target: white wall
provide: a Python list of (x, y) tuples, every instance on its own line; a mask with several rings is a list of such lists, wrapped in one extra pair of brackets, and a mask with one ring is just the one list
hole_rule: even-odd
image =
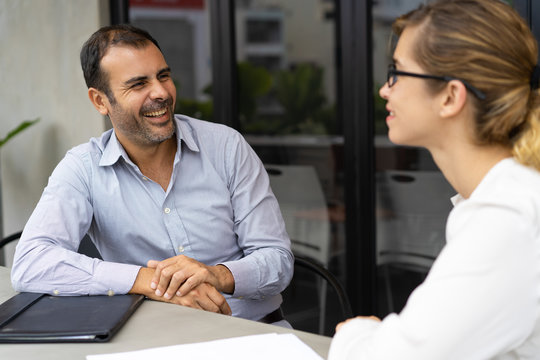
[[(105, 122), (89, 102), (79, 60), (79, 52), (84, 41), (96, 30), (109, 21), (108, 0), (0, 0), (0, 138), (24, 120), (40, 117), (40, 122), (14, 138), (0, 150), (0, 165), (2, 198), (3, 232), (7, 235), (22, 229), (39, 198), (51, 172), (67, 150), (76, 145), (87, 141), (90, 137), (99, 135), (105, 128)], [(10, 266), (14, 245), (6, 249), (6, 264)]]

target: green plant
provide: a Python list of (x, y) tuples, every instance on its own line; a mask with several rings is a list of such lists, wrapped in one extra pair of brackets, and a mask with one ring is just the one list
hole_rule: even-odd
[[(257, 105), (257, 101), (268, 94), (272, 86), (272, 76), (267, 69), (247, 62), (239, 62), (237, 66), (238, 84), (238, 105), (239, 107), (238, 112), (242, 128), (245, 132), (245, 126), (249, 127), (253, 123), (257, 121), (256, 111)], [(184, 114), (187, 112), (196, 110), (204, 114), (204, 110), (209, 110), (211, 115), (213, 110), (211, 101), (208, 102), (209, 104), (198, 102), (194, 99), (192, 102), (183, 100), (177, 107), (178, 112)], [(204, 89), (204, 93), (212, 98), (212, 84), (210, 84)], [(178, 90), (180, 85), (175, 82)], [(211, 120), (209, 117), (204, 120)], [(181, 99), (178, 95), (176, 99)]]
[(313, 132), (317, 133), (322, 131), (324, 133), (324, 124), (316, 123), (316, 115), (326, 104), (326, 98), (323, 91), (323, 69), (312, 64), (302, 63), (290, 70), (282, 70), (277, 73), (275, 83), (276, 97), (286, 111), (283, 117), (284, 123), (283, 133), (308, 133)]
[(4, 138), (0, 139), (0, 148), (6, 144), (10, 139), (24, 130), (29, 127), (40, 121), (40, 118), (37, 118), (33, 120), (28, 120), (24, 121), (20, 124), (14, 129), (9, 132)]
[(268, 70), (262, 67), (245, 62), (238, 62), (239, 112), (242, 122), (248, 122), (253, 121), (255, 117), (257, 105), (257, 100), (266, 95), (270, 90), (272, 86), (272, 77)]
[(189, 116), (195, 118), (208, 121), (212, 121), (213, 117), (213, 103), (211, 100), (205, 101), (199, 101), (191, 99), (185, 98), (177, 98), (175, 109), (175, 113)]
[[(213, 121), (213, 100), (200, 101), (195, 99), (185, 98), (181, 96), (181, 84), (177, 79), (173, 79), (176, 89), (176, 102), (174, 110), (174, 114), (181, 114), (195, 118), (204, 120), (209, 121)], [(208, 85), (203, 92), (211, 98), (211, 89)]]

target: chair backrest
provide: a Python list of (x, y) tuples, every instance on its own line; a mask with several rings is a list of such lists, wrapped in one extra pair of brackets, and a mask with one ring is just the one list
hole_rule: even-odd
[(22, 232), (16, 232), (0, 240), (0, 249), (4, 247), (6, 245), (10, 243), (19, 239), (22, 234)]
[(7, 255), (5, 255), (9, 253), (12, 251), (6, 251), (5, 246), (19, 239), (22, 233), (23, 232), (16, 232), (0, 240), (0, 265), (2, 266), (6, 266), (10, 267), (11, 266), (11, 262)]
[(284, 219), (287, 231), (291, 239), (292, 250), (296, 254), (309, 257), (327, 265), (329, 256), (330, 228), (327, 204), (314, 166), (296, 165), (282, 165), (264, 164), (269, 176), (271, 188), (277, 199)]
[(397, 262), (408, 263), (429, 268), (445, 243), (445, 230), (447, 217), (452, 207), (450, 197), (457, 194), (439, 171), (383, 171), (377, 174), (377, 203), (380, 214), (377, 219), (377, 233), (378, 263)]
[(343, 287), (340, 282), (333, 274), (320, 264), (306, 257), (295, 256), (295, 267), (299, 267), (310, 271), (316, 274), (324, 279), (331, 287), (335, 292), (337, 296), (340, 310), (344, 320), (352, 317), (352, 310), (350, 302), (348, 297)]
[(101, 255), (88, 235), (85, 235), (81, 241), (80, 245), (79, 246), (78, 252), (87, 256), (94, 258), (102, 259)]
[(284, 299), (282, 307), (286, 318), (295, 329), (330, 336), (334, 334), (336, 324), (353, 316), (351, 306), (347, 295), (339, 280), (316, 260), (300, 256), (295, 256), (295, 274), (290, 285), (282, 294)]

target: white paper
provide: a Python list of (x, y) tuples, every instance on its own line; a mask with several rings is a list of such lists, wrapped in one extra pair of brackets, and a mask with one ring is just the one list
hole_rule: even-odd
[(160, 347), (136, 351), (109, 354), (93, 355), (87, 355), (86, 360), (144, 360), (161, 358), (168, 359), (213, 360), (218, 359), (229, 360), (277, 360), (297, 359), (308, 360), (323, 360), (318, 354), (293, 334), (272, 334), (255, 335), (197, 343)]

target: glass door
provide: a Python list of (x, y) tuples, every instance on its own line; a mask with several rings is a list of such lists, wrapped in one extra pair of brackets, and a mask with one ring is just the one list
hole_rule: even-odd
[[(234, 12), (239, 106), (239, 129), (264, 163), (270, 178), (271, 185), (280, 205), (295, 255), (310, 258), (329, 270), (345, 283), (345, 216), (343, 150), (344, 141), (336, 104), (337, 93), (336, 36), (336, 5), (333, 0), (309, 0), (301, 1), (279, 0), (240, 0), (235, 2)], [(297, 269), (292, 283), (285, 293), (284, 311), (294, 328), (332, 335), (337, 321), (332, 312), (339, 310), (331, 304), (335, 299), (321, 284)]]

